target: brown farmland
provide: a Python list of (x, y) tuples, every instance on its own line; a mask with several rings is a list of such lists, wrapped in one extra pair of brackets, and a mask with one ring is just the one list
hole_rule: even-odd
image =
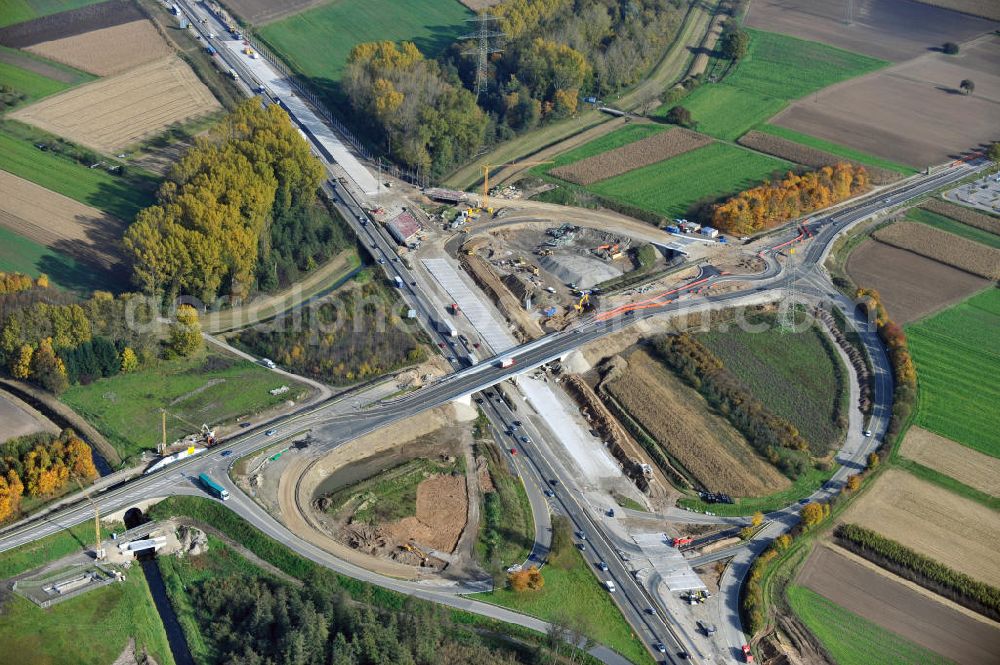
[(812, 552), (800, 572), (797, 582), (852, 612), (880, 626), (962, 665), (977, 665), (1000, 660), (1000, 626), (994, 622), (973, 615), (937, 598), (931, 593), (916, 589), (895, 576), (834, 547), (819, 544)]
[(919, 2), (973, 15), (991, 19), (996, 21), (1000, 21), (1000, 5), (994, 0), (919, 0)]
[(276, 21), (301, 12), (324, 2), (326, 0), (228, 0), (224, 3), (227, 8), (246, 22), (255, 26), (259, 26)]
[(933, 212), (943, 215), (961, 223), (995, 234), (1000, 236), (1000, 218), (969, 208), (939, 199), (933, 198), (924, 203), (921, 207)]
[(887, 469), (881, 478), (842, 514), (840, 521), (857, 524), (877, 532), (969, 576), (994, 586), (1000, 586), (1000, 513), (901, 470)]
[(709, 137), (683, 128), (674, 128), (646, 138), (594, 156), (550, 170), (552, 175), (577, 184), (587, 185), (603, 180), (686, 153), (706, 145), (712, 141)]
[[(965, 46), (959, 56), (930, 53), (873, 74), (832, 86), (808, 98), (794, 103), (771, 120), (775, 124), (918, 168), (951, 160), (1000, 137), (1000, 36), (989, 36)], [(958, 83), (965, 78), (975, 80), (975, 94), (965, 95), (957, 90)]]
[(737, 496), (760, 496), (789, 487), (790, 481), (773, 466), (757, 455), (739, 433), (725, 420), (711, 413), (703, 398), (682, 382), (643, 350), (637, 350), (627, 355), (628, 367), (620, 377), (606, 386), (609, 392), (660, 444), (674, 458), (699, 482), (711, 491), (724, 492)]
[(755, 130), (751, 130), (738, 139), (738, 143), (754, 150), (796, 163), (815, 168), (842, 162), (863, 166), (868, 173), (873, 184), (882, 185), (894, 182), (902, 177), (900, 173), (890, 170), (867, 165), (851, 160), (777, 136)]
[(144, 15), (133, 0), (111, 0), (107, 2), (83, 7), (0, 28), (0, 45), (16, 48), (22, 48), (36, 44), (82, 34), (95, 30), (143, 19)]
[(898, 222), (876, 232), (873, 237), (880, 242), (913, 252), (987, 279), (996, 280), (1000, 279), (1000, 251), (990, 247), (923, 224), (903, 221)]
[(119, 245), (124, 229), (122, 222), (111, 216), (4, 171), (0, 169), (0, 225), (17, 234), (91, 265), (109, 269), (120, 261)]
[(996, 497), (1000, 497), (1000, 459), (989, 456), (934, 433), (915, 426), (909, 429), (903, 442), (901, 452), (903, 456), (955, 479), (969, 486)]
[(31, 52), (100, 76), (109, 76), (118, 74), (139, 65), (164, 58), (173, 52), (149, 20), (140, 20), (115, 26), (94, 30), (87, 33), (40, 43), (24, 49)]
[[(947, 41), (962, 42), (996, 29), (997, 23), (909, 0), (755, 0), (747, 20), (749, 26), (822, 42), (848, 50), (895, 62), (921, 55), (931, 47), (939, 46)], [(854, 7), (851, 24), (846, 22), (849, 3)]]
[(185, 63), (175, 56), (132, 69), (123, 74), (94, 82), (49, 98), (11, 114), (15, 118), (104, 153), (115, 153), (132, 144), (158, 134), (173, 125), (204, 116), (220, 108), (219, 103)]
[(846, 271), (857, 286), (876, 288), (894, 320), (903, 324), (919, 319), (953, 304), (988, 286), (990, 281), (908, 251), (867, 239), (849, 255)]

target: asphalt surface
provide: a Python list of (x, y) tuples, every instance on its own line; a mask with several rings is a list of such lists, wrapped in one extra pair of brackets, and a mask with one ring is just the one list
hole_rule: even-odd
[[(641, 308), (605, 318), (594, 316), (579, 322), (573, 329), (549, 335), (503, 354), (515, 360), (513, 367), (501, 368), (497, 357), (458, 371), (410, 395), (360, 412), (341, 399), (312, 406), (266, 426), (279, 432), (270, 437), (261, 429), (236, 436), (206, 453), (181, 461), (162, 471), (124, 483), (94, 497), (105, 514), (153, 497), (180, 494), (204, 495), (195, 478), (204, 471), (229, 487), (232, 498), (225, 504), (262, 531), (309, 558), (346, 575), (419, 597), (545, 632), (546, 623), (499, 607), (464, 599), (460, 594), (483, 590), (482, 581), (448, 586), (394, 580), (348, 564), (293, 535), (228, 481), (228, 462), (262, 449), (304, 430), (320, 430), (331, 449), (377, 428), (493, 386), (517, 374), (539, 366), (640, 319), (670, 313), (701, 310), (769, 297), (788, 287), (776, 255), (791, 244), (808, 240), (810, 244), (793, 275), (795, 284), (811, 294), (831, 296), (850, 317), (856, 317), (853, 303), (836, 295), (820, 267), (835, 237), (853, 224), (971, 174), (977, 168), (962, 163), (934, 175), (914, 178), (897, 187), (826, 215), (818, 216), (776, 240), (772, 250), (761, 253), (768, 267), (758, 276), (712, 276), (661, 296)], [(610, 569), (600, 577), (612, 579), (616, 584), (615, 600), (643, 640), (666, 642), (668, 662), (682, 662), (675, 655), (685, 648), (676, 636), (676, 620), (661, 613), (655, 619), (644, 610), (657, 606), (653, 593), (635, 581), (617, 554), (622, 545), (606, 532), (574, 490), (557, 491), (553, 507), (568, 516), (576, 529), (586, 533), (589, 556), (600, 557)], [(381, 258), (389, 278), (399, 275), (404, 284), (400, 295), (434, 337), (442, 338), (435, 324), (440, 315), (427, 306), (414, 285), (415, 277), (395, 255), (394, 245), (368, 219), (364, 211), (345, 189), (332, 180), (325, 188), (376, 258)], [(813, 501), (828, 498), (847, 477), (861, 468), (867, 455), (884, 435), (891, 409), (892, 381), (887, 358), (876, 334), (860, 322), (863, 341), (875, 367), (874, 413), (868, 426), (875, 436), (846, 444), (833, 483), (810, 497)], [(770, 524), (734, 559), (723, 578), (719, 630), (734, 659), (744, 639), (738, 613), (739, 587), (753, 557), (798, 520), (797, 504), (769, 516)], [(93, 516), (88, 503), (14, 524), (0, 532), (0, 552), (42, 538)], [(547, 480), (558, 479), (563, 487), (575, 485), (542, 448), (518, 443), (524, 455), (517, 461), (531, 498)], [(751, 289), (717, 295), (700, 295), (708, 286), (734, 280), (754, 283)], [(591, 652), (606, 663), (623, 663), (627, 660), (599, 646)], [(536, 548), (532, 556), (542, 556), (547, 544), (544, 533), (536, 528)], [(248, 92), (246, 73), (234, 57), (229, 64), (241, 74), (241, 85)], [(491, 407), (493, 422), (503, 424), (509, 415)], [(532, 502), (532, 511), (546, 512), (536, 495)], [(233, 450), (232, 457), (220, 457), (223, 450)]]

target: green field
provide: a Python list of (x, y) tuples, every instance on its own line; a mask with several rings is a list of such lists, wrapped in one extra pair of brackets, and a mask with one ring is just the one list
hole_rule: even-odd
[(1000, 328), (1000, 289), (989, 289), (931, 317), (907, 326), (906, 331), (918, 374), (919, 394), (916, 424), (991, 456), (1000, 457), (1000, 380), (1000, 349), (997, 345), (997, 332)]
[[(88, 385), (72, 385), (62, 396), (62, 400), (84, 417), (109, 439), (123, 458), (154, 448), (161, 438), (161, 408), (168, 410), (167, 427), (167, 443), (193, 432), (193, 427), (178, 418), (199, 426), (203, 423), (217, 426), (241, 416), (250, 415), (290, 399), (296, 400), (304, 387), (246, 360), (237, 360), (214, 354), (192, 358), (161, 362), (150, 369), (98, 380)], [(291, 391), (274, 397), (267, 391), (287, 384)]]
[(42, 273), (47, 274), (52, 284), (65, 289), (86, 293), (95, 290), (117, 291), (121, 289), (121, 281), (114, 278), (111, 274), (97, 271), (93, 267), (79, 263), (74, 259), (14, 233), (5, 228), (0, 228), (0, 271), (9, 272), (18, 272), (35, 277)]
[(838, 665), (870, 665), (875, 662), (881, 665), (944, 665), (950, 661), (849, 611), (807, 588), (799, 586), (790, 586), (787, 591), (788, 600), (794, 612), (819, 640)]
[(552, 169), (579, 161), (586, 158), (641, 140), (670, 129), (671, 127), (657, 124), (629, 124), (555, 157), (552, 164), (536, 167), (532, 170), (541, 173), (547, 173)]
[(368, 0), (364, 2), (349, 0), (334, 0), (315, 8), (260, 28), (258, 35), (294, 70), (310, 79), (313, 85), (327, 95), (339, 97), (338, 84), (351, 50), (356, 44), (373, 41), (412, 41), (426, 57), (436, 56), (456, 41), (462, 34), (471, 31), (471, 25), (464, 22), (473, 15), (456, 0)]
[[(73, 78), (72, 82), (65, 82), (51, 78), (8, 62), (0, 62), (0, 85), (25, 95), (24, 99), (14, 106), (26, 104), (67, 89), (75, 85), (95, 79), (94, 76), (67, 66), (42, 59), (25, 52), (18, 51), (4, 47), (0, 47), (0, 56), (9, 55), (18, 60), (38, 60), (49, 66), (71, 74)], [(9, 110), (12, 106), (6, 108), (0, 107), (0, 110)]]
[(882, 168), (898, 172), (906, 176), (916, 174), (918, 170), (906, 165), (881, 158), (847, 147), (776, 125), (762, 124), (753, 128), (759, 131), (777, 136), (851, 160), (870, 166)]
[[(0, 168), (68, 197), (107, 212), (126, 222), (131, 222), (138, 210), (153, 203), (157, 181), (153, 176), (141, 173), (126, 177), (115, 176), (99, 168), (91, 169), (68, 158), (49, 151), (44, 152), (35, 147), (27, 137), (30, 130), (11, 124), (5, 124), (0, 129)], [(25, 130), (25, 137), (13, 134)]]
[(840, 385), (834, 363), (819, 331), (813, 326), (800, 333), (779, 331), (773, 315), (748, 318), (749, 323), (766, 325), (763, 332), (749, 332), (733, 325), (727, 332), (711, 332), (697, 337), (708, 346), (754, 395), (776, 414), (790, 420), (809, 442), (813, 455), (821, 456), (839, 443), (844, 431), (836, 421), (838, 405), (844, 405), (846, 385)]
[(775, 172), (784, 172), (793, 166), (788, 162), (749, 151), (737, 146), (721, 143), (714, 143), (688, 153), (593, 184), (586, 189), (607, 198), (654, 212), (669, 218), (686, 216), (693, 205), (705, 199), (716, 199), (755, 186)]
[(0, 27), (22, 22), (36, 18), (102, 2), (104, 0), (4, 0), (0, 5)]
[(569, 566), (548, 565), (543, 568), (544, 587), (538, 591), (528, 590), (520, 593), (503, 587), (491, 592), (470, 595), (469, 598), (499, 605), (545, 620), (552, 620), (568, 616), (585, 617), (589, 624), (587, 634), (599, 642), (614, 649), (634, 663), (653, 663), (642, 643), (633, 634), (631, 629), (599, 580), (599, 576), (589, 570), (590, 565), (580, 552), (573, 548), (564, 555), (571, 559)]
[(503, 569), (515, 563), (523, 563), (530, 553), (534, 540), (534, 526), (532, 510), (521, 478), (511, 473), (507, 464), (503, 461), (498, 449), (491, 440), (478, 440), (475, 450), (477, 458), (481, 455), (487, 459), (487, 466), (495, 491), (484, 494), (475, 551), (481, 566), (490, 571)]
[(964, 224), (937, 213), (920, 208), (912, 208), (905, 213), (907, 218), (958, 236), (986, 245), (995, 249), (1000, 249), (1000, 236), (978, 228)]
[[(703, 85), (679, 103), (690, 110), (699, 130), (724, 139), (733, 140), (755, 125), (777, 113), (791, 100), (800, 98), (837, 82), (861, 75), (886, 66), (887, 62), (818, 43), (770, 32), (750, 30), (751, 40), (748, 54), (721, 83)], [(654, 113), (662, 118), (672, 105), (665, 105)]]

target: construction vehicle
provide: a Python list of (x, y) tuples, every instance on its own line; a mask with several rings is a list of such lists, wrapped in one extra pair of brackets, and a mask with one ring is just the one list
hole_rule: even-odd
[(578, 302), (574, 305), (574, 309), (578, 312), (583, 312), (585, 308), (589, 306), (590, 300), (590, 292), (584, 292)]
[(401, 544), (401, 548), (406, 551), (415, 554), (421, 558), (422, 564), (426, 564), (429, 557), (430, 556), (414, 543), (410, 542)]
[(687, 537), (680, 537), (672, 539), (672, 546), (676, 548), (693, 542), (693, 538)]
[(510, 162), (502, 164), (483, 164), (481, 168), (483, 175), (483, 189), (482, 198), (480, 204), (480, 209), (492, 215), (494, 213), (493, 208), (489, 206), (489, 179), (491, 169), (514, 165), (523, 166), (529, 166), (554, 163), (551, 159), (544, 161), (532, 161)]
[(751, 647), (747, 644), (742, 645), (742, 651), (744, 662), (751, 664), (754, 663), (754, 657), (751, 651)]

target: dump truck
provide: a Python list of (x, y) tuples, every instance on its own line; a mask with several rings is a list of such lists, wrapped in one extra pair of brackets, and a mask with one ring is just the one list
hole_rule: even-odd
[(228, 491), (214, 481), (206, 474), (203, 473), (199, 475), (199, 480), (207, 492), (216, 498), (224, 501), (230, 498)]

